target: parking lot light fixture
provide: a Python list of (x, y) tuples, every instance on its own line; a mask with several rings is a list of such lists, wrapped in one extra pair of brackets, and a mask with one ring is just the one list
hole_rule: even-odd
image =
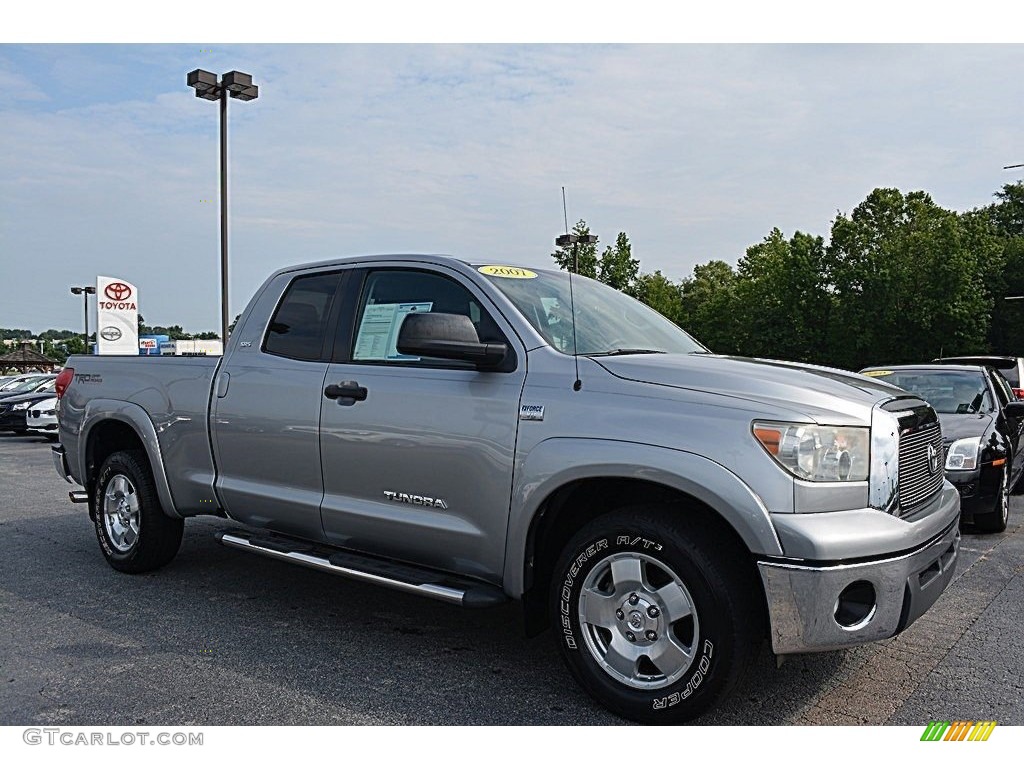
[(250, 74), (233, 70), (222, 75), (219, 80), (217, 74), (201, 69), (197, 69), (188, 73), (186, 80), (188, 86), (195, 89), (195, 97), (220, 102), (220, 207), (221, 251), (221, 338), (222, 344), (227, 345), (229, 312), (228, 303), (228, 231), (227, 214), (228, 210), (227, 147), (227, 104), (229, 96), (242, 101), (251, 101), (258, 98), (258, 86), (254, 85)]
[(88, 352), (89, 338), (89, 325), (88, 302), (88, 296), (97, 292), (95, 286), (72, 286), (69, 291), (75, 295), (83, 295), (84, 319), (84, 340), (86, 353)]

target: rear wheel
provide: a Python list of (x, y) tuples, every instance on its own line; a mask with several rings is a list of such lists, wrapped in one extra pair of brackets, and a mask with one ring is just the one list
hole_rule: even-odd
[(982, 531), (994, 533), (1005, 531), (1008, 520), (1010, 489), (1009, 485), (1010, 473), (1009, 463), (1004, 463), (999, 486), (993, 508), (988, 512), (980, 514), (975, 514), (974, 519), (976, 526)]
[(168, 517), (161, 508), (146, 455), (140, 450), (114, 452), (104, 461), (94, 486), (95, 512), (95, 529), (102, 552), (110, 565), (117, 570), (128, 573), (140, 573), (157, 569), (171, 561), (179, 549), (183, 533), (183, 520)]
[(712, 526), (686, 525), (685, 512), (667, 507), (645, 506), (619, 510), (592, 521), (569, 542), (555, 568), (551, 608), (565, 662), (584, 689), (610, 710), (630, 719), (653, 723), (678, 723), (698, 716), (722, 700), (739, 681), (763, 641), (764, 613), (760, 589), (746, 560), (747, 554)]

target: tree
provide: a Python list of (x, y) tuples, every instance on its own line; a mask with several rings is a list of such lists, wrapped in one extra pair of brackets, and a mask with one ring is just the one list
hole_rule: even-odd
[(598, 279), (607, 285), (618, 290), (632, 295), (635, 281), (639, 272), (639, 260), (633, 258), (630, 242), (625, 232), (619, 232), (614, 246), (608, 245), (602, 254), (598, 267)]
[(998, 203), (965, 214), (962, 219), (975, 231), (980, 230), (995, 237), (1000, 245), (999, 258), (984, 270), (984, 279), (987, 293), (993, 302), (993, 311), (987, 339), (989, 350), (997, 354), (1018, 356), (1024, 348), (1024, 301), (1005, 301), (1005, 296), (1024, 296), (1024, 183), (1006, 184), (1000, 192), (995, 193)]
[(733, 354), (738, 352), (738, 329), (736, 321), (736, 298), (737, 276), (730, 265), (720, 260), (713, 260), (705, 264), (695, 266), (692, 277), (684, 280), (681, 285), (682, 298), (680, 315), (676, 322), (716, 353)]
[(682, 295), (681, 286), (668, 279), (658, 270), (653, 273), (639, 275), (636, 279), (633, 286), (633, 296), (645, 304), (678, 324), (682, 311)]
[(968, 225), (957, 214), (937, 206), (925, 192), (900, 193), (897, 189), (875, 189), (848, 217), (840, 213), (834, 221), (824, 261), (827, 283), (834, 298), (828, 333), (829, 363), (852, 369), (875, 363), (917, 362), (941, 355), (967, 354), (983, 350), (992, 301), (985, 291), (982, 272), (997, 261), (998, 242), (980, 228)]
[[(591, 278), (598, 279), (598, 267), (597, 248), (596, 244), (589, 244), (579, 243), (574, 246), (562, 246), (550, 254), (560, 269), (576, 273)], [(589, 227), (582, 218), (573, 228), (572, 233), (581, 238), (590, 235)], [(574, 264), (578, 264), (578, 269), (574, 269)], [(577, 251), (574, 256), (574, 247)]]
[(737, 266), (736, 296), (737, 346), (743, 355), (802, 361), (820, 360), (825, 351), (825, 329), (831, 307), (831, 299), (825, 287), (822, 272), (824, 245), (822, 238), (798, 232), (788, 241), (777, 227), (760, 243), (749, 247)]

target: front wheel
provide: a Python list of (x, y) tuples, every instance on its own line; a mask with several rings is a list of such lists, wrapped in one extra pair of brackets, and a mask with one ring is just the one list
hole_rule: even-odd
[(116, 570), (128, 573), (141, 573), (159, 568), (171, 561), (179, 549), (183, 533), (183, 520), (168, 517), (161, 508), (146, 455), (141, 451), (116, 451), (104, 461), (94, 486), (94, 520), (97, 537), (102, 551), (109, 564)]
[(705, 525), (679, 508), (643, 506), (619, 510), (592, 521), (571, 540), (561, 555), (554, 573), (552, 608), (564, 659), (581, 686), (608, 709), (627, 718), (648, 723), (678, 723), (697, 717), (721, 701), (738, 683), (763, 640), (764, 614), (762, 592), (744, 552), (715, 527)]

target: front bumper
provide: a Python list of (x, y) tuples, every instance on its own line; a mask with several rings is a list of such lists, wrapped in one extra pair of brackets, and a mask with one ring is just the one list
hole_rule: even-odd
[[(768, 603), (773, 651), (778, 655), (839, 649), (888, 638), (900, 632), (927, 611), (949, 584), (954, 574), (960, 539), (958, 521), (954, 520), (944, 531), (916, 549), (893, 556), (848, 563), (818, 565), (762, 561), (758, 563)], [(874, 589), (875, 605), (865, 620), (848, 627), (842, 626), (836, 618), (841, 592), (855, 582), (868, 582)]]
[(974, 515), (990, 512), (997, 508), (1000, 486), (1003, 470), (1003, 466), (995, 467), (990, 462), (986, 462), (978, 469), (971, 471), (947, 471), (946, 476), (958, 491), (961, 499), (961, 513), (968, 523), (973, 520)]

